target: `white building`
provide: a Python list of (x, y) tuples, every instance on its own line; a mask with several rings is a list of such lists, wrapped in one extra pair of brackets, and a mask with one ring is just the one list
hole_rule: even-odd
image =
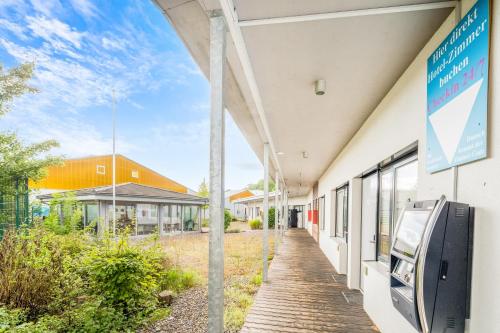
[[(398, 214), (409, 200), (439, 199), (440, 195), (475, 207), (475, 223), (470, 308), (465, 331), (475, 333), (500, 332), (500, 209), (500, 4), (496, 1), (479, 0), (480, 7), (490, 4), (490, 20), (474, 10), (475, 0), (452, 1), (422, 0), (326, 1), (247, 0), (191, 1), (157, 0), (159, 5), (184, 41), (205, 75), (209, 74), (210, 18), (222, 14), (227, 25), (226, 74), (221, 84), (214, 78), (213, 88), (216, 96), (223, 85), (224, 98), (223, 103), (260, 159), (265, 162), (268, 147), (270, 153), (269, 174), (284, 186), (290, 198), (302, 198), (307, 212), (306, 226), (337, 271), (346, 275), (348, 287), (363, 291), (363, 307), (382, 333), (414, 333), (418, 331), (392, 305), (390, 289), (389, 251)], [(487, 119), (470, 117), (476, 98), (459, 98), (472, 91), (487, 110)], [(473, 150), (480, 159), (469, 154), (470, 163), (463, 163), (452, 155), (464, 156)], [(431, 94), (461, 78), (437, 97)], [(483, 130), (476, 135), (463, 134), (475, 126)], [(440, 160), (458, 167), (439, 167)], [(479, 61), (471, 63), (478, 52), (484, 55)], [(447, 67), (457, 56), (462, 62)], [(490, 43), (485, 52), (481, 45), (489, 39)], [(430, 115), (435, 111), (444, 116), (439, 119)], [(442, 149), (440, 158), (434, 155), (436, 149)], [(213, 68), (220, 64), (213, 60)]]

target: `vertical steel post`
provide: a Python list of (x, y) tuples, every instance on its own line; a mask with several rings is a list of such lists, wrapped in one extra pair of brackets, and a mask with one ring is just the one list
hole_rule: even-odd
[(115, 91), (113, 88), (112, 95), (113, 100), (112, 123), (112, 128), (113, 126), (112, 133), (113, 136), (112, 141), (112, 207), (113, 205), (112, 217), (113, 221), (112, 222), (113, 230), (112, 234), (114, 238), (116, 235), (116, 104)]
[(263, 282), (268, 282), (268, 251), (269, 253), (268, 244), (268, 220), (269, 198), (269, 144), (265, 142), (264, 147), (264, 187), (263, 210), (263, 246)]
[(274, 194), (275, 192), (275, 215), (274, 246), (275, 250), (274, 248), (275, 256), (278, 252), (279, 238), (279, 204), (278, 200), (279, 190), (279, 174), (280, 173), (276, 172), (275, 177), (275, 189)]
[(210, 172), (209, 205), (210, 228), (209, 241), (209, 265), (208, 288), (208, 333), (223, 333), (224, 295), (224, 171), (224, 108), (223, 95), (224, 89), (223, 85), (226, 43), (226, 27), (224, 19), (221, 13), (213, 12), (210, 19), (210, 77), (211, 99), (210, 130)]

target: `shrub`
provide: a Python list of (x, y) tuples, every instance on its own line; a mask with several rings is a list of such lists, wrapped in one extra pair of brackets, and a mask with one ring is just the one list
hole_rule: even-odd
[(252, 230), (262, 229), (262, 223), (260, 219), (249, 220), (249, 225)]
[(121, 236), (118, 241), (106, 240), (103, 246), (95, 247), (84, 260), (85, 269), (89, 279), (90, 290), (92, 294), (103, 298), (103, 305), (121, 310), (129, 318), (140, 314), (148, 309), (153, 309), (157, 304), (156, 294), (159, 288), (158, 281), (162, 268), (161, 264), (162, 256), (156, 247), (144, 249), (130, 245), (125, 236)]
[(224, 230), (227, 230), (229, 227), (232, 220), (232, 215), (230, 211), (226, 209), (224, 212)]
[(70, 193), (64, 195), (55, 193), (49, 204), (50, 206), (50, 211), (48, 216), (45, 220), (44, 223), (48, 230), (60, 235), (68, 234), (76, 230), (82, 226), (83, 216), (81, 203), (77, 201), (74, 194)]
[(209, 219), (204, 218), (203, 220), (202, 218), (202, 227), (209, 227)]
[(273, 229), (275, 225), (275, 207), (270, 207), (268, 211), (268, 224), (269, 228)]
[(21, 231), (17, 233), (13, 230), (8, 231), (0, 245), (0, 299), (0, 303), (4, 304), (10, 308), (17, 308), (26, 309), (28, 317), (33, 317), (48, 310), (55, 300), (62, 303), (67, 295), (72, 294), (71, 287), (76, 285), (78, 281), (67, 283), (63, 279), (69, 275), (68, 268), (69, 264), (65, 257), (64, 246), (59, 238), (41, 228), (36, 228)]
[(178, 293), (186, 289), (192, 288), (199, 283), (199, 277), (195, 272), (191, 271), (183, 271), (174, 268), (169, 270), (162, 273), (159, 284), (161, 290), (170, 290)]

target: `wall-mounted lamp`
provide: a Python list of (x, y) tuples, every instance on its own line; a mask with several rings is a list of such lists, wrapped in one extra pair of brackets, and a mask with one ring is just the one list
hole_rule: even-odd
[(302, 156), (304, 159), (308, 158), (308, 153), (305, 151), (302, 152)]

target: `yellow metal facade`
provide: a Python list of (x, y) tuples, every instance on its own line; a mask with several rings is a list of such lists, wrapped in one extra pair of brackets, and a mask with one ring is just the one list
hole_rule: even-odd
[[(30, 181), (29, 186), (35, 189), (68, 190), (74, 190), (101, 186), (112, 185), (112, 155), (65, 160), (63, 165), (50, 167), (47, 170), (47, 176), (43, 179), (37, 182)], [(156, 187), (183, 193), (188, 193), (188, 188), (172, 180), (121, 155), (116, 155), (116, 184), (131, 182), (144, 185)]]
[(232, 202), (238, 199), (240, 199), (250, 197), (254, 195), (250, 190), (245, 190), (240, 192), (239, 192), (230, 196), (229, 199), (230, 202)]

